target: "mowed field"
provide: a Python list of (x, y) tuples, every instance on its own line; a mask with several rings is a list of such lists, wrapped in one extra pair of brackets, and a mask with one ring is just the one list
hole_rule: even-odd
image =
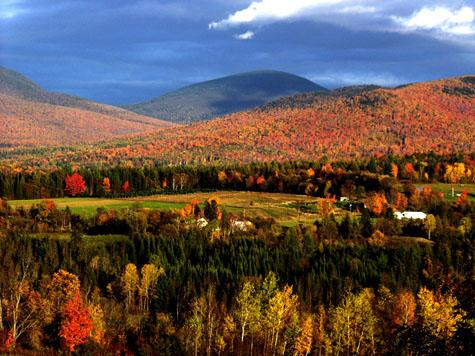
[[(167, 195), (158, 195), (145, 197), (116, 199), (98, 198), (62, 198), (52, 199), (60, 209), (69, 207), (73, 213), (92, 216), (97, 208), (122, 209), (137, 205), (143, 208), (164, 210), (179, 209), (190, 203), (193, 199), (197, 199), (201, 206), (211, 196), (220, 198), (221, 208), (229, 212), (242, 213), (249, 217), (261, 216), (274, 218), (281, 224), (285, 226), (292, 226), (301, 223), (313, 223), (317, 217), (315, 209), (316, 198), (303, 195), (256, 192), (238, 192), (222, 191), (211, 193), (198, 193)], [(10, 205), (15, 208), (21, 207), (28, 208), (35, 204), (39, 204), (43, 200), (15, 200), (9, 201)], [(336, 214), (338, 215), (342, 212), (337, 210)]]
[[(475, 184), (458, 184), (436, 183), (430, 184), (416, 184), (416, 187), (430, 187), (436, 192), (440, 192), (444, 193), (445, 199), (450, 201), (454, 201), (458, 198), (457, 194), (461, 194), (463, 191), (467, 191), (469, 195), (469, 199), (475, 201)], [(452, 188), (453, 188), (455, 196), (452, 196)]]

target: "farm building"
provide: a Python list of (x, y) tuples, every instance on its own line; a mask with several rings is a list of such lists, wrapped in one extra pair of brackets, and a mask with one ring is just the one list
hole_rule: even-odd
[(406, 211), (404, 212), (395, 212), (394, 215), (397, 219), (401, 220), (404, 219), (422, 219), (420, 220), (426, 219), (427, 215), (427, 214), (423, 212), (418, 212)]

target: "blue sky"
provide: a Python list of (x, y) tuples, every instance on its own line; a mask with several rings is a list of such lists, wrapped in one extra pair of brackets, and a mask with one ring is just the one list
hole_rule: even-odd
[(0, 64), (24, 74), (49, 90), (64, 92), (99, 101), (114, 104), (139, 102), (192, 83), (248, 70), (269, 69), (283, 70), (307, 77), (321, 85), (329, 87), (368, 83), (390, 86), (416, 81), (422, 81), (466, 74), (475, 74), (475, 0), (406, 1), (400, 0), (195, 0), (181, 1), (159, 0), (0, 0)]

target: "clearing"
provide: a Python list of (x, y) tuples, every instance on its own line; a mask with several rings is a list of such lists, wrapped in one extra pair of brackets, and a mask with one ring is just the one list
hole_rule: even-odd
[[(200, 192), (187, 194), (165, 195), (159, 195), (143, 197), (108, 199), (110, 198), (60, 198), (52, 199), (61, 210), (69, 206), (73, 213), (89, 216), (93, 215), (97, 208), (102, 207), (110, 209), (121, 209), (130, 207), (136, 204), (143, 208), (165, 210), (180, 209), (196, 198), (201, 204), (211, 196), (219, 198), (223, 209), (229, 212), (242, 213), (247, 216), (253, 216), (271, 217), (284, 226), (293, 226), (299, 223), (311, 224), (316, 220), (317, 216), (314, 206), (318, 199), (314, 197), (303, 195), (257, 192), (225, 191), (219, 191), (212, 193), (204, 193)], [(34, 200), (15, 200), (9, 201), (10, 205), (15, 208), (21, 207), (28, 208), (35, 204), (41, 203), (42, 199)], [(342, 215), (343, 211), (335, 208), (335, 215)]]

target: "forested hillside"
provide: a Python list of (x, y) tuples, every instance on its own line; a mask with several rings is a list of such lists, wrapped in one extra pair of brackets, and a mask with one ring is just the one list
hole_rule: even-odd
[(42, 103), (38, 103), (0, 94), (0, 116), (2, 123), (0, 127), (0, 145), (10, 147), (36, 145), (61, 145), (78, 144), (101, 141), (115, 137), (133, 133), (141, 133), (169, 126), (170, 124), (131, 113), (124, 112), (119, 115), (107, 115), (80, 109)]
[(20, 74), (5, 68), (0, 68), (0, 117), (2, 124), (0, 128), (0, 146), (7, 146), (80, 144), (86, 142), (94, 142), (132, 133), (142, 133), (171, 125), (167, 122), (150, 118), (130, 112), (126, 110), (59, 93), (54, 93), (47, 91)]
[(55, 166), (57, 162), (66, 161), (73, 163), (117, 164), (126, 160), (140, 164), (148, 160), (172, 163), (204, 163), (212, 161), (225, 161), (230, 162), (313, 160), (321, 157), (336, 158), (347, 158), (388, 154), (408, 154), (433, 151), (437, 153), (460, 152), (471, 152), (475, 150), (475, 77), (463, 77), (409, 85), (395, 89), (357, 90), (358, 95), (302, 95), (283, 99), (254, 110), (234, 114), (207, 122), (164, 130), (155, 133), (113, 142), (99, 146), (81, 147), (70, 150), (42, 151), (41, 163), (32, 152), (22, 151), (20, 156), (15, 152), (9, 151), (12, 163), (32, 166), (43, 165)]

